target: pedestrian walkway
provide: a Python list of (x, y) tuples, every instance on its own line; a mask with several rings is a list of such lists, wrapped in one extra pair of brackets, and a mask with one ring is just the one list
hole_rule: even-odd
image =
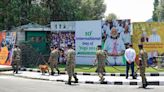
[[(146, 76), (164, 76), (164, 72), (157, 72), (155, 73), (145, 73)], [(124, 73), (106, 73), (103, 75), (108, 76), (126, 76), (126, 74)], [(89, 72), (78, 72), (75, 74), (80, 75), (86, 75), (97, 76), (97, 73)], [(39, 69), (27, 68), (21, 68), (21, 71), (25, 71), (36, 72), (40, 72), (40, 70)], [(60, 74), (66, 74), (66, 72), (60, 72)], [(140, 75), (138, 72), (137, 75)]]
[[(139, 77), (136, 78), (138, 79), (133, 79), (130, 77), (127, 79), (125, 79), (125, 76), (105, 76), (105, 81), (102, 83), (99, 82), (99, 77), (94, 75), (95, 76), (91, 75), (78, 75), (79, 83), (92, 84), (99, 84), (114, 85), (141, 85), (141, 78)], [(50, 81), (65, 82), (67, 81), (68, 76), (64, 74), (58, 75), (57, 74), (53, 76), (47, 74), (43, 75), (41, 73), (35, 72), (24, 71), (20, 71), (19, 74), (12, 74), (12, 71), (8, 71), (4, 72), (1, 72), (0, 74), (7, 75), (13, 75), (13, 76), (26, 78), (33, 79), (45, 80)], [(164, 86), (164, 76), (147, 76), (147, 78), (149, 85), (157, 85)]]

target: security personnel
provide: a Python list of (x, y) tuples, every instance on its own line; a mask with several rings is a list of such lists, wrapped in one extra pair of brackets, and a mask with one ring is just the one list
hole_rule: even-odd
[(105, 71), (105, 63), (107, 56), (106, 52), (102, 50), (102, 46), (100, 45), (97, 46), (96, 59), (98, 64), (96, 65), (98, 65), (97, 68), (97, 72), (100, 78), (100, 82), (103, 82), (105, 79), (103, 75), (105, 74), (103, 74)]
[(75, 72), (74, 74), (75, 62), (75, 51), (76, 50), (72, 49), (72, 45), (70, 44), (68, 44), (68, 50), (66, 54), (66, 60), (67, 58), (66, 65), (66, 69), (68, 76), (68, 82), (65, 84), (71, 85), (71, 83), (72, 75), (74, 77), (75, 81), (74, 83), (78, 83), (78, 77), (77, 79)]
[(60, 73), (60, 72), (58, 68), (58, 64), (59, 52), (57, 46), (53, 47), (51, 47), (51, 52), (49, 60), (51, 71), (51, 75), (54, 75), (54, 67), (58, 72), (59, 75)]
[(143, 48), (143, 46), (141, 43), (139, 46), (140, 53), (139, 51), (139, 63), (140, 75), (142, 79), (142, 84), (141, 88), (146, 88), (148, 84), (147, 85), (147, 80), (145, 74), (145, 69), (147, 65), (147, 62), (148, 56), (146, 52)]
[(14, 73), (18, 74), (19, 66), (20, 66), (21, 56), (21, 50), (16, 43), (13, 50), (12, 60), (12, 64), (13, 72)]

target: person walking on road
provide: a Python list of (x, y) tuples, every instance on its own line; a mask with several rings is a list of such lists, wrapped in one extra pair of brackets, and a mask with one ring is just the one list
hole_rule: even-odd
[(68, 82), (66, 82), (66, 84), (71, 85), (72, 75), (74, 77), (75, 81), (74, 83), (78, 83), (78, 79), (75, 73), (74, 74), (75, 62), (75, 51), (76, 50), (72, 49), (72, 45), (70, 44), (68, 44), (68, 50), (66, 54), (66, 60), (67, 58), (66, 63), (66, 69), (68, 76)]
[(105, 80), (104, 76), (105, 68), (105, 62), (107, 58), (107, 56), (106, 52), (102, 50), (102, 46), (100, 45), (97, 46), (96, 56), (96, 60), (98, 64), (97, 65), (97, 70), (96, 70), (100, 78), (100, 82), (103, 82)]
[(11, 64), (13, 69), (13, 73), (14, 73), (18, 74), (18, 72), (21, 60), (21, 50), (17, 44), (16, 43), (13, 51), (12, 60), (12, 64)]
[(59, 52), (57, 46), (53, 47), (51, 47), (51, 52), (50, 57), (48, 62), (50, 63), (51, 73), (51, 75), (54, 75), (54, 67), (58, 72), (58, 76), (60, 73), (60, 72), (58, 68), (58, 64)]
[(141, 44), (138, 46), (140, 51), (139, 54), (139, 63), (140, 75), (142, 79), (142, 86), (139, 88), (146, 88), (148, 84), (147, 81), (145, 74), (145, 72), (147, 64), (148, 57), (147, 52), (143, 49), (143, 45)]

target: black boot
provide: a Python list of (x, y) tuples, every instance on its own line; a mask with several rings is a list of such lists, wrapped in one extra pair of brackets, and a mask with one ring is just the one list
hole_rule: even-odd
[(18, 73), (18, 67), (16, 67), (16, 71), (15, 71), (17, 75)]
[(51, 75), (54, 75), (56, 73), (52, 72), (51, 71)]
[(17, 71), (14, 69), (13, 72), (14, 73)]
[(137, 79), (136, 76), (131, 77), (134, 79)]
[(147, 84), (143, 84), (143, 88), (146, 88), (147, 86)]
[(59, 72), (61, 71), (57, 70), (58, 71), (58, 75), (61, 73)]
[(140, 88), (146, 88), (147, 86), (147, 84), (142, 84), (142, 85), (138, 87)]
[(11, 66), (13, 67), (13, 73), (17, 72), (16, 71), (16, 66), (15, 65)]
[(16, 74), (18, 74), (18, 71), (16, 69)]
[(74, 77), (75, 81), (74, 83), (78, 83), (78, 79), (76, 75), (74, 73)]
[(70, 85), (71, 85), (71, 78), (69, 76), (68, 82), (64, 83)]
[(147, 87), (148, 85), (147, 78), (146, 80), (145, 78), (146, 82), (145, 86)]
[(66, 84), (71, 85), (71, 81), (69, 81), (64, 84)]
[(78, 80), (76, 76), (75, 81), (74, 83), (78, 83)]

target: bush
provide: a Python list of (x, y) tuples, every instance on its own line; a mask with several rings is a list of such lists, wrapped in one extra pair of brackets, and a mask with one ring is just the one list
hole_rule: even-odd
[(20, 48), (22, 52), (22, 59), (21, 63), (22, 67), (36, 67), (40, 64), (44, 64), (45, 62), (44, 57), (36, 51), (36, 49), (32, 47), (31, 43), (26, 41), (27, 42), (21, 42), (20, 47)]

